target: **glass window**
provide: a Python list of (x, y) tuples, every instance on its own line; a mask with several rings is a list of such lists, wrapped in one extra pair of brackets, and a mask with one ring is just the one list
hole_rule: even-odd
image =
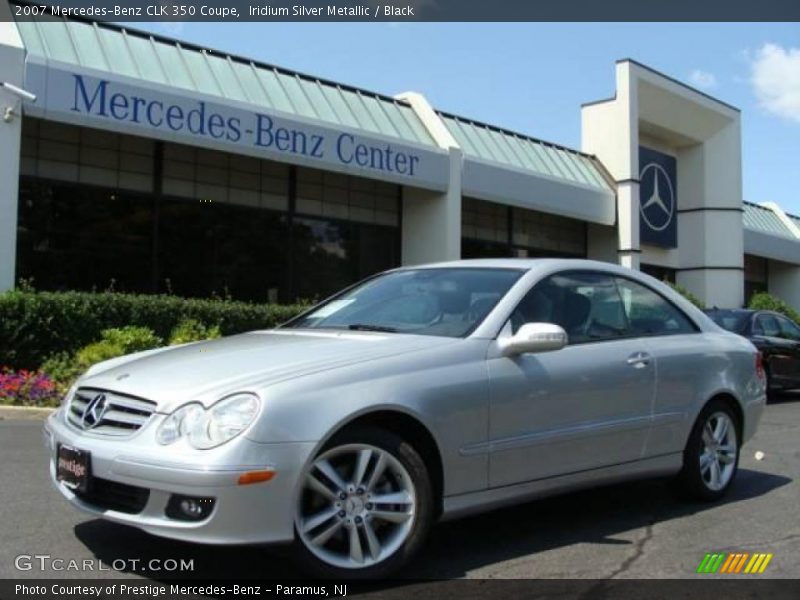
[(341, 293), (308, 314), (289, 323), (286, 327), (303, 328), (365, 330), (451, 337), (465, 336), (479, 324), (519, 278), (524, 271), (513, 269), (456, 268), (435, 268), (397, 271), (384, 274), (360, 284), (351, 290)]
[(681, 311), (662, 296), (650, 289), (629, 279), (621, 278), (616, 278), (629, 323), (632, 335), (637, 336), (682, 334), (695, 332), (696, 328), (691, 322)]
[(53, 184), (25, 177), (20, 182), (19, 220), (17, 245), (18, 277), (32, 280), (36, 288), (54, 290), (104, 290), (110, 288), (120, 291), (151, 291), (153, 202), (151, 197), (106, 189), (66, 184)]
[(777, 320), (773, 315), (763, 314), (756, 319), (762, 335), (773, 337), (780, 337), (781, 334), (779, 325)]
[(781, 337), (792, 340), (800, 341), (800, 328), (792, 321), (786, 318), (781, 317), (777, 317), (781, 331)]
[(736, 333), (743, 333), (752, 314), (745, 311), (723, 310), (712, 310), (707, 312), (708, 316), (719, 326), (729, 331)]
[(161, 198), (159, 209), (158, 287), (182, 296), (229, 296), (239, 299), (263, 302), (276, 300), (286, 287), (285, 252), (287, 238), (285, 217), (280, 214), (246, 206), (186, 199)]
[(620, 338), (626, 336), (628, 332), (625, 313), (622, 302), (613, 278), (606, 274), (590, 272), (570, 272), (553, 275), (536, 284), (518, 305), (511, 317), (512, 330), (516, 332), (523, 324), (533, 322), (545, 322), (560, 325), (567, 333), (571, 344)]

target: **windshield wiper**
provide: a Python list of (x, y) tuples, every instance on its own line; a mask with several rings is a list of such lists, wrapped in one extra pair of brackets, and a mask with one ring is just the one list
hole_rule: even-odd
[(352, 324), (348, 325), (348, 330), (365, 331), (383, 332), (390, 333), (395, 333), (399, 330), (393, 327), (377, 325), (365, 324), (359, 324)]

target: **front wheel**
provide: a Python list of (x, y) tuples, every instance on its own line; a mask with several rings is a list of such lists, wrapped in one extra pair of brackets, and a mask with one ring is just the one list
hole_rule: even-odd
[(304, 471), (295, 516), (296, 544), (302, 562), (320, 576), (342, 578), (369, 578), (384, 577), (401, 567), (421, 546), (433, 522), (434, 508), (432, 488), (425, 464), (413, 446), (393, 433), (378, 429), (361, 429), (344, 432), (334, 437)]
[(728, 404), (722, 401), (712, 401), (701, 412), (691, 433), (684, 452), (683, 467), (680, 477), (685, 489), (694, 496), (706, 500), (715, 500), (721, 498), (729, 489), (737, 473), (740, 446), (738, 418)]

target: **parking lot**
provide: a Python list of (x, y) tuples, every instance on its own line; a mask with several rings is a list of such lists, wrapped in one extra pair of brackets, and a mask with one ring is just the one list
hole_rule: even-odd
[[(438, 526), (424, 552), (404, 574), (414, 578), (652, 578), (721, 577), (694, 573), (706, 552), (769, 552), (775, 555), (762, 577), (793, 578), (800, 577), (800, 484), (800, 396), (784, 396), (769, 405), (757, 435), (743, 450), (739, 474), (731, 495), (721, 504), (688, 503), (677, 497), (668, 481), (648, 481), (602, 488), (539, 501)], [(46, 555), (67, 560), (99, 559), (104, 565), (127, 563), (123, 572), (100, 572), (93, 576), (134, 576), (155, 579), (178, 576), (199, 577), (261, 578), (302, 576), (281, 550), (258, 547), (209, 547), (158, 539), (131, 528), (94, 519), (75, 511), (52, 489), (47, 477), (47, 458), (41, 442), (39, 419), (20, 419), (0, 412), (0, 497), (0, 578), (33, 577), (85, 578), (93, 574), (75, 570), (16, 569), (17, 555)], [(153, 569), (167, 559), (193, 559), (193, 572), (167, 573)], [(756, 460), (756, 452), (764, 452), (761, 460)]]

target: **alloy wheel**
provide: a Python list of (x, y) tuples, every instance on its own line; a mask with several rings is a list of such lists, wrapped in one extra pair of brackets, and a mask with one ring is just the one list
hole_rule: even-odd
[(703, 427), (699, 460), (700, 464), (700, 471), (703, 482), (709, 490), (718, 491), (726, 487), (733, 475), (736, 467), (737, 449), (737, 437), (736, 428), (729, 415), (724, 412), (720, 411), (710, 415)]
[(395, 456), (383, 449), (367, 444), (346, 444), (328, 450), (316, 458), (305, 473), (297, 510), (296, 525), (299, 536), (306, 548), (326, 564), (339, 568), (358, 569), (372, 566), (385, 560), (400, 548), (410, 535), (414, 525), (417, 497), (413, 481), (405, 467)]

